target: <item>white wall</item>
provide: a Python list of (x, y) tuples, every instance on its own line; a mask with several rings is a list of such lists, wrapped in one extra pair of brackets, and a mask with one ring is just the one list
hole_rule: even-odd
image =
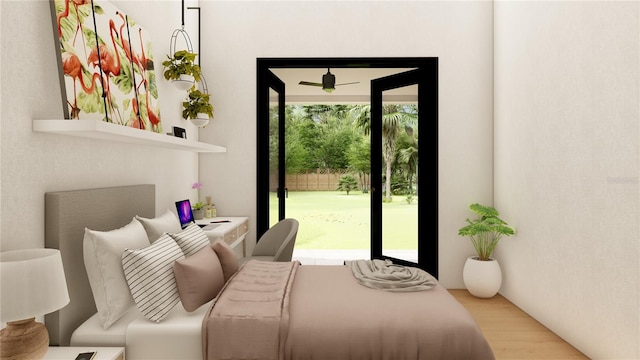
[(462, 267), (466, 257), (474, 252), (468, 241), (457, 236), (457, 231), (468, 215), (468, 204), (476, 201), (492, 203), (492, 161), (493, 47), (492, 22), (493, 10), (491, 2), (409, 2), (245, 1), (200, 1), (203, 11), (203, 66), (207, 77), (215, 109), (215, 121), (200, 132), (201, 140), (227, 146), (229, 152), (224, 156), (206, 155), (200, 156), (200, 170), (205, 193), (211, 194), (221, 214), (246, 214), (255, 219), (256, 131), (256, 58), (313, 57), (439, 57), (439, 109), (440, 113), (439, 132), (439, 177), (440, 279), (446, 287), (462, 288)]
[(495, 3), (495, 204), (517, 228), (516, 236), (502, 241), (497, 253), (503, 268), (504, 280), (502, 294), (593, 359), (640, 359), (639, 226), (640, 219), (638, 180), (639, 173), (640, 11), (639, 2), (503, 2)]
[[(205, 184), (201, 196), (212, 195), (221, 214), (255, 216), (255, 86), (257, 57), (347, 57), (438, 56), (440, 60), (439, 186), (440, 278), (447, 288), (463, 288), (461, 270), (465, 257), (474, 252), (468, 242), (456, 235), (471, 202), (495, 203), (505, 219), (516, 227), (518, 235), (504, 240), (496, 252), (505, 272), (502, 294), (593, 358), (639, 359), (639, 198), (638, 183), (639, 11), (637, 2), (499, 2), (495, 4), (495, 105), (493, 92), (494, 76), (493, 2), (325, 2), (201, 1), (203, 38), (202, 59), (217, 117), (199, 133), (201, 140), (227, 146), (228, 153), (199, 155), (188, 152), (35, 133), (31, 131), (31, 119), (63, 117), (48, 0), (14, 1), (1, 0), (0, 5), (0, 118), (0, 251), (43, 246), (44, 193), (48, 191), (154, 182), (157, 186), (157, 212), (173, 206), (174, 199), (193, 196), (189, 185), (197, 179)], [(164, 1), (114, 1), (152, 34), (157, 69), (168, 50), (170, 33), (180, 25), (180, 0)], [(168, 132), (172, 125), (186, 126), (192, 139), (198, 132), (180, 119), (179, 102), (182, 95), (163, 81), (159, 81), (163, 124)], [(190, 19), (186, 24), (197, 41)], [(492, 121), (495, 106), (495, 147)], [(495, 150), (495, 198), (493, 159)]]
[[(198, 179), (198, 155), (192, 152), (32, 132), (32, 119), (62, 118), (63, 114), (49, 1), (4, 1), (0, 2), (1, 70), (1, 117), (0, 158), (1, 164), (0, 247), (1, 251), (44, 246), (44, 192), (52, 191), (147, 183), (156, 184), (156, 207), (158, 213), (174, 206), (174, 200), (194, 196), (191, 184)], [(152, 36), (156, 69), (161, 69), (161, 63), (168, 51), (171, 32), (180, 25), (180, 1), (164, 2), (119, 1), (113, 3), (144, 27)], [(165, 131), (171, 131), (173, 125), (185, 125), (179, 114), (181, 94), (172, 89), (158, 70), (162, 120)], [(197, 138), (196, 130), (189, 127), (189, 137)]]
[[(31, 131), (31, 119), (62, 118), (62, 109), (48, 0), (1, 1), (2, 21), (2, 119), (1, 250), (43, 246), (43, 194), (48, 191), (141, 183), (156, 183), (158, 212), (172, 206), (175, 199), (195, 196), (189, 186), (198, 179), (204, 184), (200, 196), (211, 195), (221, 215), (248, 215), (255, 220), (256, 57), (375, 57), (438, 56), (440, 60), (440, 201), (440, 278), (447, 287), (462, 288), (461, 270), (465, 257), (473, 252), (467, 241), (457, 237), (457, 229), (467, 215), (466, 205), (474, 201), (490, 202), (492, 198), (492, 135), (491, 130), (492, 102), (492, 4), (488, 2), (263, 2), (202, 1), (202, 64), (212, 96), (216, 119), (200, 132), (200, 140), (228, 147), (228, 153), (197, 155), (187, 152), (37, 133)], [(166, 1), (113, 1), (116, 5), (142, 25), (152, 36), (156, 68), (161, 70), (161, 63), (168, 51), (171, 32), (180, 26), (180, 0)], [(163, 126), (168, 132), (173, 124), (187, 127), (190, 139), (197, 137), (197, 131), (180, 119), (179, 103), (182, 95), (165, 82), (158, 71)], [(197, 44), (194, 13), (187, 11), (187, 29)], [(31, 25), (22, 33), (19, 26), (26, 13)], [(254, 220), (249, 235), (249, 248), (256, 241)], [(31, 219), (25, 231), (21, 221)], [(27, 64), (30, 71), (18, 71)], [(468, 182), (471, 173), (475, 181)]]

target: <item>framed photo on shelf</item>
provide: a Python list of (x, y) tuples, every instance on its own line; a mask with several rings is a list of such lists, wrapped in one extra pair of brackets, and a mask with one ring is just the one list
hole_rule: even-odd
[(173, 132), (175, 137), (180, 137), (186, 139), (187, 137), (186, 132), (184, 128), (174, 126), (173, 128)]

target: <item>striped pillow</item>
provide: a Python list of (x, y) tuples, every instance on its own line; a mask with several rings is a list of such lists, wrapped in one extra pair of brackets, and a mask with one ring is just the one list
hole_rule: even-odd
[(148, 247), (136, 250), (125, 249), (122, 258), (123, 270), (132, 295), (138, 309), (149, 320), (159, 322), (164, 319), (167, 315), (180, 300), (173, 269), (173, 265), (176, 260), (185, 259), (184, 255), (180, 248), (172, 238), (164, 234)]
[(189, 257), (205, 247), (211, 245), (209, 238), (203, 230), (196, 223), (191, 223), (182, 231), (178, 233), (168, 233), (168, 235), (174, 239), (177, 243), (186, 257)]

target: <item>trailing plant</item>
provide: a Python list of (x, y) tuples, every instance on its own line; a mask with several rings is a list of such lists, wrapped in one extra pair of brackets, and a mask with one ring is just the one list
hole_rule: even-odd
[(180, 50), (175, 52), (172, 56), (167, 55), (167, 59), (162, 63), (164, 70), (163, 76), (167, 80), (178, 80), (182, 74), (193, 76), (196, 82), (200, 81), (201, 75), (201, 70), (199, 65), (195, 63), (195, 58), (197, 54), (184, 50)]
[(208, 114), (209, 118), (213, 118), (213, 107), (210, 102), (210, 96), (208, 93), (204, 93), (197, 89), (193, 89), (188, 92), (186, 100), (182, 103), (183, 107), (182, 115), (184, 119), (195, 119), (199, 113), (203, 113)]
[(515, 232), (505, 221), (499, 218), (499, 213), (495, 208), (474, 203), (470, 205), (469, 209), (480, 217), (472, 220), (466, 219), (467, 225), (459, 229), (459, 235), (469, 237), (477, 253), (478, 260), (486, 261), (490, 260), (492, 255), (502, 236), (509, 236), (514, 234)]

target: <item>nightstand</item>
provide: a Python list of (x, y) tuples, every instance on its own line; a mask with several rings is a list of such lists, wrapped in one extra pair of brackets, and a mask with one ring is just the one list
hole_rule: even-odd
[(124, 347), (81, 347), (51, 346), (43, 359), (48, 360), (74, 360), (78, 354), (86, 352), (97, 352), (93, 360), (125, 360)]

